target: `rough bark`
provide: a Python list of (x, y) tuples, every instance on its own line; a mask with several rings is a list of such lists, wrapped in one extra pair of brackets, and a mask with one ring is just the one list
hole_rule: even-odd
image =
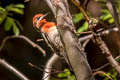
[(65, 50), (67, 54), (66, 54), (69, 60), (75, 74), (77, 80), (94, 80), (94, 78), (91, 71), (89, 64), (88, 64), (86, 56), (82, 48), (80, 43), (79, 42), (77, 35), (75, 34), (76, 32), (75, 28), (72, 21), (72, 18), (69, 11), (69, 6), (67, 2), (67, 0), (52, 0), (53, 6), (53, 11), (55, 15), (57, 23), (57, 27), (61, 35), (62, 40), (63, 40)]

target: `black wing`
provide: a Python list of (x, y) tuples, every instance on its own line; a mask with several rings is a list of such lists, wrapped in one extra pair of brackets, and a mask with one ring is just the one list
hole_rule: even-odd
[(56, 48), (56, 47), (52, 42), (50, 38), (49, 39), (48, 35), (42, 32), (41, 33), (41, 34), (47, 44), (52, 50), (54, 52), (59, 56), (62, 56), (60, 54), (60, 50)]

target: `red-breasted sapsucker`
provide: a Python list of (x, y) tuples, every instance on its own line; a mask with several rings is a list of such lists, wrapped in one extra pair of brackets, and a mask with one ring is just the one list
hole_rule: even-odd
[(64, 51), (63, 45), (61, 40), (60, 35), (58, 31), (54, 22), (47, 22), (46, 19), (43, 18), (48, 14), (42, 15), (44, 14), (36, 14), (33, 18), (33, 24), (35, 29), (37, 29), (37, 31), (41, 33), (42, 36), (46, 42), (53, 51), (54, 52), (58, 55), (61, 56), (65, 56), (66, 55)]
[(39, 32), (40, 32), (45, 41), (52, 50), (54, 52), (59, 56), (63, 56), (67, 63), (71, 69), (72, 71), (72, 68), (70, 64), (69, 60), (65, 51), (64, 50), (63, 43), (62, 43), (60, 35), (58, 31), (54, 22), (47, 22), (46, 19), (43, 18), (48, 14), (42, 15), (44, 14), (36, 14), (33, 18), (33, 24), (35, 29)]

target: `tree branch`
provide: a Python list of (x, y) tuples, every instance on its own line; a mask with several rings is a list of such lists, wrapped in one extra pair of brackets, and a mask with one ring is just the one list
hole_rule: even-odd
[(69, 11), (69, 7), (67, 1), (68, 0), (52, 0), (52, 1), (54, 8), (53, 8), (55, 12), (54, 11), (56, 18), (57, 24), (57, 28), (59, 28), (58, 30), (60, 33), (64, 44), (64, 48), (66, 52), (65, 56), (66, 54), (69, 62), (70, 60), (70, 63), (72, 67), (75, 74), (77, 80), (94, 80), (92, 73), (92, 72), (86, 58), (86, 56), (82, 48), (80, 43), (79, 42), (77, 35), (75, 34), (76, 32), (75, 28), (72, 21), (72, 18)]
[[(72, 1), (79, 9), (83, 14), (83, 15), (86, 20), (87, 21), (91, 20), (90, 19), (87, 14), (83, 8), (77, 0), (72, 0)], [(86, 2), (85, 1), (85, 3), (86, 3)]]
[[(50, 77), (51, 71), (51, 70), (56, 61), (60, 58), (54, 53), (47, 62), (44, 69), (43, 78), (41, 79), (46, 80), (50, 80), (50, 79), (51, 75)], [(48, 72), (50, 73), (47, 73)]]
[[(102, 66), (95, 69), (92, 69), (92, 71), (98, 71), (108, 66), (109, 64), (110, 66), (110, 62), (107, 63)], [(120, 57), (120, 55), (114, 58), (116, 59), (114, 60), (118, 61), (118, 60)]]
[(39, 45), (35, 43), (25, 36), (21, 35), (16, 36), (14, 35), (12, 36), (8, 36), (4, 38), (2, 42), (0, 48), (0, 52), (2, 50), (7, 40), (15, 38), (20, 38), (26, 41), (30, 44), (35, 48), (39, 48), (37, 49), (42, 52), (44, 57), (46, 54), (45, 50), (42, 49)]
[(13, 73), (22, 80), (31, 80), (28, 78), (18, 70), (11, 65), (3, 59), (0, 58), (0, 65), (4, 66), (4, 67)]
[(96, 29), (95, 31), (94, 29), (97, 24), (97, 22), (95, 22), (92, 20), (90, 20), (89, 23), (89, 28), (92, 32), (94, 37), (93, 36), (93, 40), (97, 45), (98, 43), (98, 45), (102, 52), (106, 57), (112, 66), (114, 69), (115, 67), (115, 69), (120, 75), (120, 65), (118, 63), (113, 57), (106, 44), (102, 39), (100, 35), (97, 35)]
[(50, 0), (44, 0), (47, 4), (55, 16), (53, 6)]
[[(112, 28), (108, 27), (110, 28), (104, 30), (100, 29), (97, 30), (97, 35), (101, 36), (109, 34), (111, 32), (118, 32), (120, 30), (116, 27), (110, 27)], [(79, 38), (80, 41), (82, 42), (88, 39), (92, 39), (94, 37), (92, 33), (89, 34)], [(102, 30), (102, 31), (101, 32), (101, 30)]]
[(98, 74), (103, 74), (111, 80), (114, 80), (110, 77), (112, 76), (110, 76), (103, 71), (97, 71), (92, 74), (95, 76)]
[(116, 25), (119, 29), (120, 31), (120, 21), (117, 11), (117, 7), (115, 1), (116, 0), (104, 0), (106, 1), (106, 5), (111, 13), (114, 19)]

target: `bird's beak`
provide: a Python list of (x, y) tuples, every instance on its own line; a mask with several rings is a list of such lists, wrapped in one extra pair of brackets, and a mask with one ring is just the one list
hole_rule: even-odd
[(44, 14), (44, 15), (40, 17), (39, 22), (41, 20), (49, 14), (48, 13)]

